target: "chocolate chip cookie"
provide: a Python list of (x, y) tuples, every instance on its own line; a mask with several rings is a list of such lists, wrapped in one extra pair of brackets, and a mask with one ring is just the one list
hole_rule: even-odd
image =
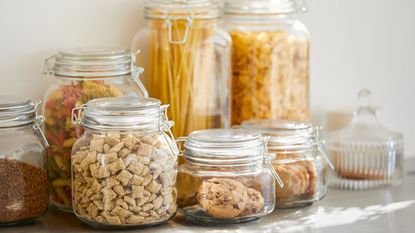
[(249, 201), (249, 197), (247, 188), (241, 183), (237, 181), (231, 179), (225, 178), (212, 178), (207, 180), (203, 181), (199, 188), (198, 193), (198, 201), (202, 208), (206, 210), (207, 213), (213, 217), (222, 218), (232, 218), (236, 217), (242, 213), (245, 209)]

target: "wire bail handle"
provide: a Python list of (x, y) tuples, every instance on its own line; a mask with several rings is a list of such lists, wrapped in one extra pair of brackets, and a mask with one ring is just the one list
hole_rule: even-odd
[[(166, 24), (168, 29), (168, 35), (169, 43), (177, 45), (181, 45), (186, 43), (188, 39), (189, 31), (193, 21), (193, 16), (189, 6), (189, 0), (184, 0), (182, 1), (186, 3), (186, 10), (188, 15), (186, 16), (173, 16), (175, 17), (170, 16), (168, 12), (166, 12), (165, 21)], [(182, 38), (177, 40), (174, 40), (173, 35), (173, 25), (172, 21), (180, 21), (178, 20), (182, 20), (186, 21), (186, 25), (184, 30), (184, 34)], [(172, 1), (174, 0), (170, 0), (169, 3), (169, 7), (172, 8)]]
[(141, 67), (137, 67), (136, 64), (136, 55), (140, 53), (140, 50), (139, 50), (135, 53), (131, 53), (131, 78), (135, 83), (138, 87), (143, 95), (143, 97), (148, 98), (149, 96), (148, 92), (141, 80), (140, 77), (144, 72), (144, 69)]
[(334, 171), (335, 169), (335, 168), (332, 162), (325, 151), (325, 142), (324, 140), (320, 140), (320, 132), (322, 129), (322, 127), (320, 126), (316, 126), (315, 128), (314, 126), (315, 136), (315, 143), (317, 151), (323, 156), (330, 168), (330, 169)]
[[(174, 125), (174, 121), (170, 121), (168, 118), (167, 110), (169, 106), (170, 105), (162, 105), (160, 108), (160, 129), (158, 129), (162, 132), (166, 132), (169, 134), (170, 138), (174, 142), (176, 141), (172, 132), (171, 129)], [(176, 144), (174, 143), (175, 144), (170, 143), (170, 141), (166, 136), (166, 134), (163, 134), (172, 152), (177, 156), (179, 155), (179, 151)]]
[(83, 111), (86, 109), (86, 104), (84, 104), (78, 107), (73, 108), (71, 114), (71, 120), (72, 124), (77, 125), (81, 124), (82, 120)]
[(38, 131), (41, 137), (41, 139), (46, 148), (50, 147), (49, 146), (49, 144), (41, 127), (45, 120), (45, 117), (42, 115), (38, 115), (37, 113), (37, 109), (41, 102), (40, 100), (37, 100), (33, 102), (33, 104), (35, 109), (36, 115), (33, 126), (33, 130)]
[(43, 61), (41, 68), (41, 74), (46, 75), (53, 75), (54, 73), (54, 71), (50, 68), (52, 67), (51, 62), (52, 61), (54, 61), (56, 57), (56, 55), (51, 55), (53, 56), (50, 56)]
[(282, 180), (275, 169), (274, 168), (271, 163), (275, 158), (276, 157), (275, 153), (270, 153), (269, 154), (267, 145), (270, 137), (271, 136), (263, 136), (264, 150), (264, 166), (268, 168), (270, 171), (272, 175), (282, 189), (284, 186), (284, 184)]

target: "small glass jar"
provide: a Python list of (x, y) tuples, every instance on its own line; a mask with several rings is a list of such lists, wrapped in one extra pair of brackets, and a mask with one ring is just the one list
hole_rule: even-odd
[(50, 199), (52, 204), (62, 210), (67, 211), (72, 211), (71, 198), (70, 165), (72, 145), (82, 132), (81, 127), (77, 132), (71, 122), (71, 112), (73, 108), (78, 107), (90, 100), (98, 98), (124, 96), (138, 96), (140, 92), (147, 97), (147, 92), (140, 81), (139, 76), (143, 69), (135, 66), (135, 55), (127, 50), (112, 48), (85, 48), (61, 51), (45, 60), (42, 70), (43, 74), (54, 75), (55, 79), (54, 83), (47, 91), (44, 97), (43, 113), (46, 118), (45, 127), (45, 133), (46, 137), (50, 143), (50, 147), (48, 151), (48, 164), (50, 188)]
[(303, 121), (309, 120), (309, 34), (304, 24), (297, 19), (298, 15), (306, 10), (302, 0), (226, 0), (224, 8), (225, 20), (224, 28), (230, 33), (232, 40), (232, 63), (231, 94), (232, 98), (231, 115), (231, 125), (239, 125), (242, 121), (253, 119), (273, 119)]
[(166, 110), (168, 106), (160, 106), (160, 100), (148, 98), (124, 97), (113, 97), (93, 100), (73, 111), (74, 123), (84, 127), (85, 133), (74, 144), (72, 152), (72, 184), (73, 192), (72, 197), (73, 209), (77, 217), (91, 226), (102, 228), (126, 228), (145, 227), (166, 222), (174, 216), (177, 209), (176, 200), (177, 194), (176, 183), (178, 150), (173, 138), (167, 135), (173, 123), (167, 120)]
[(36, 110), (39, 103), (24, 99), (13, 97), (0, 96), (0, 225), (12, 225), (22, 223), (30, 222), (42, 216), (47, 211), (49, 198), (48, 191), (48, 181), (46, 163), (46, 152), (48, 144), (40, 128), (44, 118), (36, 114)]
[(318, 131), (311, 124), (291, 121), (265, 120), (252, 120), (241, 123), (242, 128), (254, 131), (260, 133), (265, 136), (269, 136), (268, 147), (269, 151), (275, 153), (276, 157), (272, 162), (272, 165), (284, 183), (284, 187), (276, 187), (276, 204), (277, 208), (286, 208), (300, 206), (310, 204), (323, 198), (327, 194), (328, 162), (331, 164), (323, 150), (318, 138)]
[(349, 125), (343, 129), (330, 133), (327, 137), (327, 146), (330, 157), (336, 169), (330, 177), (330, 186), (347, 189), (356, 190), (398, 185), (402, 184), (404, 174), (403, 170), (404, 154), (404, 142), (403, 135), (385, 128), (377, 119), (376, 114), (376, 110), (371, 104), (371, 91), (362, 89), (359, 93), (359, 106), (354, 115)]
[(186, 216), (189, 221), (204, 223), (208, 222), (231, 223), (245, 222), (257, 219), (272, 212), (275, 205), (275, 181), (273, 175), (276, 176), (270, 164), (273, 155), (267, 153), (266, 140), (261, 135), (244, 130), (236, 129), (213, 129), (192, 132), (185, 141), (183, 155), (186, 163), (179, 167), (178, 184), (179, 194), (178, 199), (179, 211)]
[(160, 99), (163, 104), (171, 104), (168, 115), (175, 121), (175, 126), (172, 130), (176, 137), (186, 136), (193, 131), (212, 128), (229, 127), (229, 92), (230, 70), (230, 56), (231, 40), (229, 34), (219, 27), (220, 6), (218, 0), (185, 0), (181, 1), (163, 0), (145, 0), (145, 15), (147, 26), (138, 31), (132, 41), (132, 51), (140, 50), (137, 56), (137, 63), (146, 70), (142, 77), (151, 97)]

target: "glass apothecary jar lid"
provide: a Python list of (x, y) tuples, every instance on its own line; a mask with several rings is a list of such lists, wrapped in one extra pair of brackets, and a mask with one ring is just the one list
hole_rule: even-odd
[(387, 129), (378, 122), (376, 115), (376, 110), (371, 104), (371, 92), (368, 90), (361, 90), (358, 95), (359, 99), (359, 107), (355, 112), (351, 122), (346, 128), (339, 130), (328, 135), (327, 140), (327, 146), (331, 159), (335, 166), (335, 170), (336, 174), (330, 183), (333, 186), (350, 189), (363, 189), (392, 184), (399, 184), (402, 176), (403, 148), (403, 138), (402, 134)]
[(227, 15), (234, 15), (245, 14), (260, 15), (262, 14), (266, 15), (271, 14), (273, 15), (278, 14), (292, 14), (305, 12), (306, 10), (305, 2), (302, 0), (226, 0), (225, 2), (224, 13)]
[(127, 97), (110, 97), (108, 98), (104, 98), (92, 100), (88, 102), (84, 105), (78, 108), (74, 108), (72, 112), (72, 117), (73, 123), (82, 125), (86, 128), (101, 130), (132, 130), (155, 131), (169, 131), (174, 123), (167, 119), (166, 111), (168, 107), (168, 105), (161, 106), (159, 100), (151, 98)]

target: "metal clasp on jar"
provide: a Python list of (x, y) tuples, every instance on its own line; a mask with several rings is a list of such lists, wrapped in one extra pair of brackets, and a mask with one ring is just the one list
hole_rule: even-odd
[(45, 147), (48, 148), (49, 146), (49, 144), (41, 127), (45, 120), (45, 117), (42, 115), (37, 115), (37, 109), (41, 102), (42, 101), (38, 100), (32, 103), (36, 106), (35, 107), (36, 115), (33, 126), (33, 130), (38, 131), (40, 135), (42, 141)]
[(314, 126), (315, 136), (315, 146), (314, 148), (323, 156), (331, 170), (335, 171), (335, 168), (332, 162), (325, 151), (325, 142), (324, 140), (320, 140), (320, 132), (322, 129), (322, 127), (317, 127), (319, 126), (315, 127)]
[[(169, 43), (179, 45), (184, 44), (187, 42), (190, 28), (192, 25), (193, 20), (193, 16), (189, 6), (189, 0), (185, 0), (186, 2), (186, 10), (188, 15), (186, 16), (177, 16), (171, 17), (167, 12), (165, 18), (165, 22), (167, 26), (168, 32)], [(182, 38), (177, 40), (174, 40), (173, 35), (173, 22), (171, 21), (186, 21), (185, 29), (184, 30), (184, 34)], [(170, 0), (169, 2), (170, 8), (172, 5), (172, 0)]]
[(284, 186), (284, 184), (277, 172), (272, 165), (272, 161), (274, 160), (276, 156), (275, 153), (269, 153), (268, 150), (268, 146), (267, 148), (269, 138), (271, 138), (268, 136), (263, 136), (264, 146), (264, 167), (267, 167), (270, 171), (272, 175), (282, 189)]
[(137, 67), (136, 64), (136, 55), (141, 52), (139, 51), (135, 52), (137, 53), (131, 53), (131, 78), (138, 87), (142, 93), (143, 95), (143, 97), (148, 98), (149, 96), (148, 92), (141, 80), (140, 77), (144, 72), (144, 69), (141, 67)]
[[(167, 110), (169, 106), (170, 105), (162, 105), (160, 108), (160, 131), (169, 133), (169, 135), (171, 139), (174, 143), (176, 141), (172, 132), (171, 129), (174, 125), (174, 121), (170, 121), (168, 118)], [(165, 134), (163, 134), (169, 146), (171, 151), (178, 157), (179, 151), (177, 147), (176, 144), (171, 144), (169, 139), (167, 138)]]

